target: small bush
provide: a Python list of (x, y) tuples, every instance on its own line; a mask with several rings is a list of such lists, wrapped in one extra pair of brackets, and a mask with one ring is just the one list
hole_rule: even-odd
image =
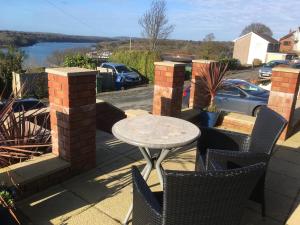
[(160, 55), (158, 52), (146, 51), (142, 51), (134, 50), (136, 51), (122, 50), (118, 50), (120, 51), (115, 51), (111, 56), (109, 60), (109, 61), (124, 64), (134, 69), (142, 75), (148, 80), (152, 83), (154, 79), (154, 63), (155, 61), (159, 61), (161, 60)]
[(96, 63), (90, 58), (86, 56), (81, 54), (76, 54), (78, 55), (67, 55), (64, 60), (64, 66), (71, 67), (80, 67), (90, 69), (96, 69)]
[(240, 66), (240, 61), (238, 59), (230, 58), (223, 58), (218, 61), (223, 64), (228, 64), (228, 70), (235, 70), (239, 68)]
[(257, 58), (253, 59), (253, 64), (252, 62), (253, 66), (258, 66), (262, 65), (262, 61), (259, 59), (255, 59)]

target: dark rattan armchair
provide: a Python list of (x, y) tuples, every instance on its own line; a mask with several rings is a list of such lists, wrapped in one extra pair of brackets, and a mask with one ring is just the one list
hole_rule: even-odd
[(265, 171), (266, 165), (264, 162), (250, 166), (231, 170), (215, 171), (192, 172), (174, 171), (165, 171), (164, 178), (164, 192), (152, 192), (136, 167), (132, 168), (133, 184), (133, 225), (228, 225), (239, 225), (243, 214), (244, 207), (256, 183)]
[[(211, 128), (201, 128), (201, 136), (198, 141), (196, 165), (196, 171), (206, 170), (212, 166), (207, 164), (213, 161), (217, 161), (217, 165), (221, 165), (221, 167), (231, 169), (245, 166), (260, 162), (268, 163), (275, 145), (279, 137), (286, 126), (287, 122), (281, 115), (266, 107), (262, 107), (258, 115), (251, 136), (230, 131)], [(256, 186), (250, 198), (250, 199), (262, 204), (262, 215), (265, 216), (265, 199), (264, 195), (265, 179), (265, 175), (263, 175)], [(207, 155), (208, 149), (217, 149), (210, 151)]]

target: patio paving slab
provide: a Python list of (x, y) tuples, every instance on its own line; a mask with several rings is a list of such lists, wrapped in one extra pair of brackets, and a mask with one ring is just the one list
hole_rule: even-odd
[(61, 184), (61, 186), (65, 188), (82, 199), (91, 204), (95, 204), (102, 201), (104, 199), (109, 198), (115, 195), (123, 188), (128, 184), (122, 183), (116, 177), (112, 177), (108, 175), (103, 173), (100, 169), (95, 169), (81, 176), (76, 177), (68, 181)]
[(97, 225), (95, 224), (104, 225), (119, 225), (120, 223), (102, 212), (92, 207), (85, 211), (81, 213), (74, 216), (67, 220), (62, 224), (60, 225)]
[(266, 180), (266, 188), (286, 196), (287, 197), (294, 198), (298, 194), (300, 186), (300, 178), (298, 179), (291, 177), (278, 173), (274, 172), (269, 170), (267, 173)]
[(62, 224), (66, 220), (77, 214), (86, 210), (89, 206), (86, 202), (66, 189), (58, 185), (50, 188), (45, 191), (31, 197), (23, 201), (18, 203), (18, 206), (23, 213), (29, 218), (30, 218), (31, 222), (37, 225), (43, 224), (47, 225), (54, 224)]

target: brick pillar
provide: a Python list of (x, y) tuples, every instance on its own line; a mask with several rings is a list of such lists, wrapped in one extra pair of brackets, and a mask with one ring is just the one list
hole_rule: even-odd
[(192, 63), (192, 76), (191, 85), (190, 96), (189, 107), (195, 109), (200, 109), (204, 108), (208, 106), (210, 102), (210, 96), (206, 89), (202, 79), (201, 78), (201, 68), (205, 67), (209, 67), (211, 63), (215, 63), (217, 61), (207, 60), (193, 60)]
[(282, 115), (288, 122), (287, 126), (280, 138), (284, 140), (288, 138), (292, 129), (293, 116), (295, 109), (298, 91), (299, 90), (300, 74), (300, 70), (291, 68), (281, 67), (277, 67), (272, 70), (272, 83), (271, 90), (268, 103), (268, 107), (272, 108), (275, 111)]
[(53, 153), (58, 155), (65, 160), (71, 163), (71, 167), (74, 173), (90, 169), (96, 165), (96, 104), (95, 89), (96, 71), (73, 67), (67, 67), (63, 68), (47, 68), (49, 92), (50, 112), (51, 130), (53, 147)]
[(181, 113), (182, 98), (183, 90), (185, 66), (186, 64), (182, 63), (164, 62), (155, 62), (155, 79), (154, 86), (153, 109), (153, 114), (156, 115), (179, 117)]

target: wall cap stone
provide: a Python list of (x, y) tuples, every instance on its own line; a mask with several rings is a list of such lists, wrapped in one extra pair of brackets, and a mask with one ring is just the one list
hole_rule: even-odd
[(98, 72), (96, 70), (92, 70), (83, 68), (75, 67), (60, 67), (56, 68), (46, 68), (46, 70), (45, 71), (50, 74), (64, 76), (79, 76), (90, 75), (94, 75)]
[(34, 157), (30, 159), (23, 162), (14, 164), (8, 167), (0, 168), (0, 180), (5, 182), (9, 186), (13, 186), (13, 184), (7, 175), (7, 171), (9, 171), (14, 180), (16, 184), (20, 185), (31, 182), (36, 181), (49, 175), (53, 174), (53, 173), (64, 169), (70, 167), (70, 163), (60, 158), (56, 155), (52, 153), (48, 153), (40, 156)]
[(291, 68), (287, 67), (276, 67), (272, 69), (272, 71), (281, 72), (298, 73), (300, 73), (300, 69)]
[(199, 60), (192, 60), (193, 63), (199, 63), (206, 64), (215, 63), (218, 61), (212, 60), (201, 60), (197, 59)]
[(160, 62), (154, 62), (154, 65), (161, 66), (165, 66), (172, 67), (183, 66), (187, 64), (185, 63), (174, 62), (168, 61), (162, 61)]

